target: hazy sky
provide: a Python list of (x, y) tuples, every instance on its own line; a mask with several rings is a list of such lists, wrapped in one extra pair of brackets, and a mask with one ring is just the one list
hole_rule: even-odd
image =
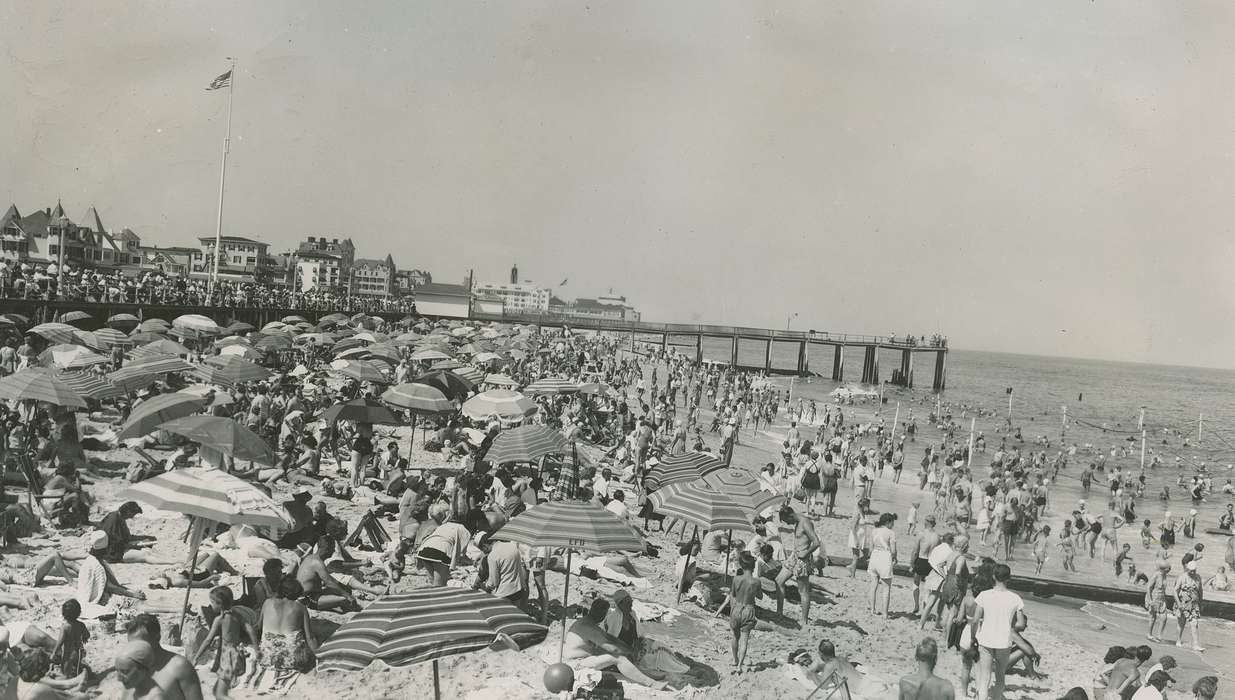
[(459, 282), (471, 266), (480, 281), (502, 281), (515, 261), (524, 277), (551, 285), (570, 278), (560, 297), (624, 292), (650, 319), (779, 326), (795, 311), (794, 327), (871, 333), (944, 331), (956, 347), (1235, 367), (1235, 235), (1235, 5), (1226, 1), (1175, 3), (1152, 0), (863, 2), (343, 2), (63, 3), (29, 0), (1, 4), (0, 196), (26, 213), (62, 200), (72, 217), (94, 204), (108, 227), (130, 226), (149, 242), (184, 245), (213, 232), (226, 95), (202, 90), (236, 56), (239, 64), (224, 232), (261, 238), (281, 252), (308, 235), (351, 236), (365, 258), (392, 254), (401, 268), (427, 268), (438, 281)]

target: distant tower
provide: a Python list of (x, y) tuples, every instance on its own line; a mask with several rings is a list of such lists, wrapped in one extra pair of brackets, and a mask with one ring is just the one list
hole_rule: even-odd
[(518, 269), (517, 264), (514, 265), (512, 265), (510, 276), (510, 284), (518, 284)]

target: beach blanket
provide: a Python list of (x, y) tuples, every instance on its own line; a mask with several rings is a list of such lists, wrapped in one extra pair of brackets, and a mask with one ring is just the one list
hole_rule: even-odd
[(580, 575), (583, 568), (594, 571), (599, 578), (642, 590), (650, 588), (652, 583), (646, 578), (630, 576), (605, 566), (606, 556), (597, 556), (581, 560), (576, 558), (571, 560), (571, 575)]

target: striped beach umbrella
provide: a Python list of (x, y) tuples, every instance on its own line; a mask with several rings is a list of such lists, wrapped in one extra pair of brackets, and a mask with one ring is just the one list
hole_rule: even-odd
[(762, 483), (750, 471), (734, 468), (727, 468), (709, 472), (701, 480), (691, 483), (704, 485), (708, 488), (725, 494), (739, 505), (755, 514), (785, 502), (785, 496), (764, 489)]
[(357, 361), (345, 360), (346, 364), (337, 370), (339, 374), (360, 381), (378, 383), (390, 383), (390, 381), (382, 371), (377, 364), (366, 361)]
[(91, 319), (91, 315), (83, 311), (75, 310), (62, 314), (58, 320), (62, 323), (68, 324)]
[(14, 325), (23, 326), (29, 325), (30, 321), (29, 318), (21, 314), (13, 313), (5, 313), (0, 315), (14, 324)]
[(704, 483), (697, 481), (685, 483), (673, 483), (648, 496), (657, 513), (681, 519), (704, 530), (725, 530), (754, 531), (751, 522), (754, 512), (744, 508), (726, 494), (712, 490)]
[(433, 386), (439, 389), (451, 400), (462, 400), (472, 395), (476, 390), (475, 385), (458, 375), (448, 371), (436, 370), (417, 376), (412, 382)]
[(301, 316), (297, 315), (291, 315), (281, 319), (281, 322), (285, 324), (289, 324), (308, 323), (307, 319)]
[(0, 399), (40, 401), (67, 408), (86, 408), (86, 402), (80, 394), (62, 380), (56, 371), (43, 367), (28, 367), (24, 369), (0, 379)]
[(171, 324), (165, 320), (160, 318), (150, 318), (141, 322), (137, 328), (143, 332), (147, 332), (164, 333), (171, 328)]
[(52, 343), (60, 343), (71, 344), (77, 341), (75, 334), (76, 328), (67, 324), (51, 322), (39, 324), (29, 329), (27, 333), (37, 334)]
[(565, 378), (557, 377), (548, 377), (537, 380), (529, 385), (523, 390), (526, 395), (552, 395), (578, 393), (579, 386)]
[(108, 358), (80, 345), (70, 344), (57, 344), (43, 351), (38, 357), (41, 364), (62, 369), (79, 369), (109, 362)]
[(140, 323), (140, 319), (136, 315), (125, 313), (111, 315), (107, 320), (107, 325), (127, 325)]
[(430, 415), (454, 411), (454, 404), (437, 388), (426, 384), (410, 383), (404, 383), (389, 388), (381, 396), (382, 400), (390, 405), (422, 415)]
[(66, 371), (58, 373), (58, 377), (66, 384), (83, 397), (95, 400), (101, 400), (120, 397), (124, 395), (124, 390), (108, 381), (91, 372), (79, 371)]
[[(562, 605), (564, 610), (568, 610), (569, 580), (573, 553), (576, 549), (587, 552), (643, 551), (643, 542), (640, 536), (624, 519), (594, 503), (548, 502), (532, 507), (512, 519), (492, 535), (494, 539), (517, 542), (532, 547), (567, 548), (566, 576)], [(564, 646), (566, 618), (564, 614), (562, 644), (559, 650), (559, 660)]]
[(418, 350), (411, 355), (410, 360), (418, 362), (429, 362), (449, 360), (452, 359), (449, 355), (437, 349), (426, 349)]
[(467, 400), (462, 406), (462, 415), (473, 420), (484, 421), (495, 415), (502, 421), (517, 421), (535, 413), (538, 409), (535, 403), (518, 392), (500, 389), (496, 389), (481, 393)]
[(472, 367), (460, 367), (450, 371), (461, 377), (474, 385), (477, 385), (484, 381), (486, 374), (481, 371)]
[(238, 321), (233, 321), (223, 328), (223, 332), (231, 334), (237, 334), (256, 330), (255, 326), (249, 323), (236, 320)]
[(477, 364), (485, 364), (491, 362), (497, 361), (499, 362), (503, 360), (502, 356), (494, 352), (488, 351), (487, 351), (476, 354), (473, 358), (473, 362)]
[(175, 341), (168, 339), (161, 339), (143, 344), (133, 350), (130, 354), (133, 357), (160, 355), (158, 354), (179, 356), (183, 357), (190, 354), (190, 350), (183, 345)]
[(516, 462), (532, 462), (544, 456), (563, 453), (567, 448), (567, 443), (561, 433), (547, 426), (539, 425), (530, 425), (513, 428), (499, 433), (492, 443), (484, 459), (495, 465)]
[(725, 464), (712, 454), (701, 452), (688, 452), (683, 454), (662, 456), (656, 464), (649, 465), (644, 480), (644, 486), (650, 491), (675, 483), (694, 481), (714, 471), (725, 468)]
[(145, 436), (159, 428), (165, 422), (198, 413), (205, 409), (204, 398), (181, 392), (175, 392), (157, 396), (147, 400), (136, 406), (117, 435), (118, 441)]
[(136, 344), (140, 344), (152, 342), (165, 339), (164, 335), (158, 332), (134, 331), (129, 337), (131, 343)]
[(215, 522), (233, 525), (240, 524), (285, 527), (291, 524), (283, 514), (283, 507), (251, 483), (216, 469), (187, 468), (174, 470), (149, 478), (131, 486), (121, 492), (118, 498), (138, 501), (160, 510), (173, 511)]
[(252, 381), (264, 381), (272, 375), (270, 371), (246, 359), (230, 354), (210, 357), (201, 365), (194, 369), (194, 373), (206, 382), (228, 387), (233, 387), (241, 383)]
[(247, 428), (230, 418), (210, 416), (188, 416), (163, 423), (160, 428), (179, 435), (239, 459), (249, 460), (265, 464), (273, 464), (275, 460), (270, 448), (260, 437)]
[(264, 356), (262, 352), (249, 346), (242, 342), (226, 344), (219, 349), (219, 357), (225, 357), (230, 356), (253, 362), (261, 360)]
[(291, 336), (279, 333), (271, 334), (264, 330), (262, 336), (255, 341), (253, 347), (264, 350), (272, 350), (276, 351), (290, 349), (293, 345), (293, 340)]
[(518, 382), (506, 375), (502, 374), (487, 374), (483, 381), (486, 384), (504, 387), (518, 387)]
[(101, 345), (108, 348), (118, 345), (126, 347), (132, 344), (131, 339), (127, 335), (120, 331), (113, 328), (104, 328), (94, 331), (94, 335)]
[(477, 590), (442, 587), (436, 587), (383, 595), (343, 624), (317, 649), (318, 671), (360, 670), (377, 659), (390, 666), (401, 667), (431, 661), (434, 665), (434, 698), (440, 698), (438, 660), (448, 656), (467, 653), (491, 647), (528, 646), (544, 639), (548, 630), (507, 601)]
[(431, 365), (431, 370), (452, 370), (463, 366), (461, 363), (453, 359), (447, 359), (436, 362)]
[(171, 372), (189, 371), (193, 366), (181, 358), (174, 355), (159, 353), (141, 355), (133, 359), (120, 370), (136, 369), (151, 374), (165, 374)]

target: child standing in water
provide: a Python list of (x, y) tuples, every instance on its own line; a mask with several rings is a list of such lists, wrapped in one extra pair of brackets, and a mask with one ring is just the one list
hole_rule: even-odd
[(907, 534), (911, 536), (915, 535), (917, 530), (917, 524), (920, 505), (920, 501), (914, 501), (911, 506), (907, 515), (907, 526), (908, 524)]
[(1141, 531), (1141, 536), (1143, 547), (1149, 549), (1154, 539), (1151, 530), (1151, 519), (1144, 519)]
[(1115, 558), (1114, 563), (1115, 574), (1116, 578), (1122, 576), (1124, 563), (1130, 559), (1130, 549), (1131, 545), (1128, 543), (1124, 543), (1121, 550)]
[(80, 603), (75, 599), (70, 599), (64, 602), (61, 609), (64, 622), (58, 641), (52, 655), (53, 661), (58, 664), (64, 678), (73, 678), (82, 672), (85, 653), (84, 647), (90, 636), (89, 630), (79, 619), (81, 612)]
[(1034, 544), (1034, 553), (1036, 561), (1036, 573), (1040, 574), (1047, 559), (1047, 550), (1048, 542), (1051, 530), (1050, 526), (1046, 525), (1035, 535)]
[(1060, 535), (1060, 540), (1057, 546), (1061, 549), (1063, 558), (1062, 564), (1065, 571), (1077, 572), (1074, 561), (1076, 549), (1076, 543), (1068, 526), (1071, 521), (1065, 521), (1065, 526)]

